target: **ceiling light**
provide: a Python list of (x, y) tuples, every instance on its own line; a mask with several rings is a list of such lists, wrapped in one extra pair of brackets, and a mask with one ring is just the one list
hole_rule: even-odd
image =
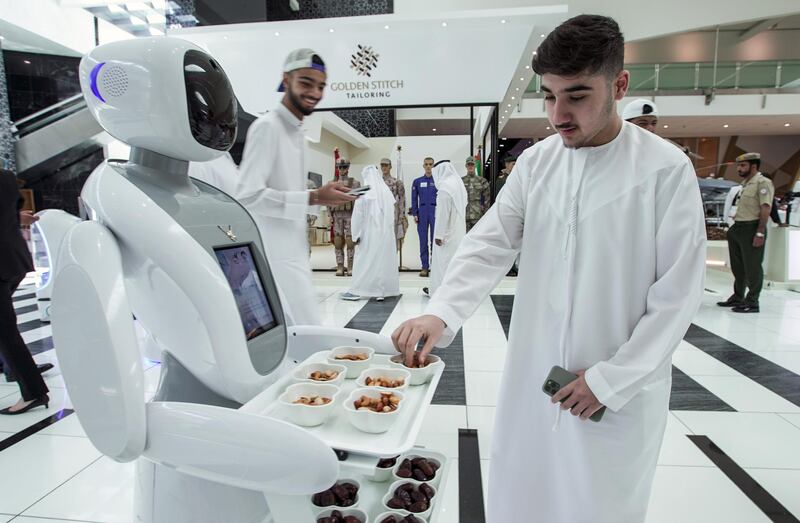
[(527, 64), (525, 68), (527, 69), (530, 69), (530, 66), (528, 65)]
[(784, 127), (788, 127), (792, 124), (789, 123), (786, 123), (785, 122)]
[(513, 100), (516, 98), (513, 96), (510, 98)]
[(524, 81), (524, 77), (520, 77), (520, 81)]
[(443, 22), (441, 23), (442, 27), (447, 27), (447, 22)]
[(507, 138), (506, 137), (502, 137), (501, 140), (506, 140)]
[(669, 127), (669, 125), (663, 125), (663, 129), (664, 127), (665, 129)]
[(436, 128), (432, 128), (432, 131), (435, 132), (438, 130)]
[(280, 36), (280, 33), (279, 32), (275, 32), (274, 35), (274, 36), (278, 37), (276, 36)]
[(388, 29), (387, 30), (391, 27), (389, 25), (385, 25), (384, 28), (384, 29)]
[(545, 38), (546, 35), (545, 34), (541, 34), (540, 36), (541, 38)]
[(517, 91), (519, 91), (521, 89), (517, 87), (516, 90)]
[(724, 128), (728, 128), (730, 126), (728, 124), (724, 124), (723, 126)]
[(548, 126), (547, 125), (546, 130), (550, 130), (550, 126)]
[(331, 27), (329, 30), (330, 33), (333, 33), (334, 31), (333, 27), (332, 29)]
[(509, 107), (513, 106), (511, 104), (507, 104), (508, 108)]
[(505, 24), (507, 21), (504, 19), (502, 19), (500, 23), (503, 24)]
[(504, 147), (504, 144), (500, 144), (499, 147)]
[(30, 63), (31, 65), (31, 61), (27, 60), (23, 60), (24, 63), (29, 65)]
[(533, 53), (532, 53), (534, 56), (537, 55), (537, 51), (533, 51)]

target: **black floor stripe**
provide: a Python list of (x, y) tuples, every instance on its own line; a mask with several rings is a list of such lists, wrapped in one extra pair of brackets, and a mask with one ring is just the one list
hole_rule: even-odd
[(22, 333), (36, 329), (48, 325), (48, 323), (42, 322), (38, 319), (25, 322), (17, 325), (19, 332)]
[(30, 299), (35, 298), (35, 293), (31, 293), (29, 294), (25, 294), (14, 296), (12, 299), (13, 302), (16, 302)]
[(347, 328), (357, 329), (375, 333), (379, 333), (401, 299), (402, 295), (392, 297), (387, 297), (384, 301), (380, 302), (373, 298), (368, 301), (345, 326)]
[(27, 346), (32, 355), (34, 355), (50, 350), (54, 348), (53, 340), (52, 337), (47, 337), (42, 339), (27, 343)]
[(458, 467), (459, 471), (459, 523), (486, 523), (485, 515), (478, 436), (477, 430), (471, 429), (459, 429)]
[(711, 289), (705, 288), (705, 291), (712, 294), (717, 294), (717, 292)]
[[(734, 409), (683, 372), (673, 366), (672, 371), (673, 380), (670, 401), (670, 410), (719, 411), (736, 411)], [(491, 298), (500, 322), (508, 339), (511, 318), (513, 310), (514, 295), (492, 295)]]
[(745, 349), (719, 336), (693, 324), (691, 325), (684, 338), (689, 343), (730, 367), (794, 404), (800, 407), (800, 376), (771, 361)]
[(686, 435), (727, 477), (774, 523), (800, 523), (798, 519), (790, 513), (787, 509), (709, 438), (702, 435)]
[(15, 312), (17, 316), (37, 310), (38, 305), (34, 304), (31, 304), (33, 305), (30, 305), (18, 308), (15, 308)]
[(672, 365), (672, 386), (670, 399), (669, 410), (676, 411), (723, 411), (736, 412), (733, 408), (705, 388), (693, 379), (676, 367)]
[(465, 371), (464, 366), (463, 341), (463, 331), (460, 331), (456, 336), (451, 344), (446, 349), (435, 349), (431, 352), (439, 357), (445, 362), (445, 368), (436, 391), (432, 400), (432, 404), (441, 405), (455, 405), (462, 406), (466, 405)]
[(0, 451), (2, 451), (57, 422), (75, 412), (71, 409), (62, 409), (56, 413), (22, 430), (7, 438), (0, 441)]
[(492, 295), (491, 297), (494, 307), (505, 333), (507, 340), (509, 336), (509, 328), (513, 309), (514, 299), (514, 295)]

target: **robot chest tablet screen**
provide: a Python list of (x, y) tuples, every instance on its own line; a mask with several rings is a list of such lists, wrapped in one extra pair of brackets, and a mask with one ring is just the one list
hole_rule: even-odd
[(232, 290), (240, 314), (247, 340), (250, 340), (268, 331), (277, 325), (263, 286), (259, 273), (255, 265), (250, 245), (240, 245), (231, 247), (215, 248), (214, 252)]

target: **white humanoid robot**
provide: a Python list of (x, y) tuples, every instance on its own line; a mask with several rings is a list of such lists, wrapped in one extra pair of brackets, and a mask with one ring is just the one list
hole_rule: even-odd
[[(85, 432), (98, 450), (118, 461), (138, 460), (135, 503), (136, 522), (293, 522), (307, 519), (290, 516), (292, 501), (330, 487), (339, 475), (339, 464), (333, 450), (314, 434), (286, 422), (239, 409), (311, 353), (327, 348), (360, 342), (387, 354), (394, 351), (389, 339), (361, 331), (299, 326), (288, 328), (257, 227), (246, 210), (228, 195), (187, 175), (189, 161), (209, 161), (227, 152), (236, 135), (236, 104), (231, 85), (218, 63), (198, 46), (177, 38), (159, 37), (115, 42), (95, 48), (80, 63), (81, 87), (92, 114), (108, 133), (132, 147), (129, 162), (107, 160), (92, 173), (80, 195), (90, 219), (70, 227), (61, 246), (53, 292), (53, 337), (68, 392)], [(140, 353), (134, 329), (134, 316), (163, 348), (161, 381), (154, 399), (146, 403)]]
[(51, 300), (53, 285), (52, 277), (56, 272), (56, 266), (57, 256), (63, 239), (69, 229), (81, 220), (80, 219), (62, 210), (56, 209), (46, 209), (35, 214), (40, 219), (31, 226), (34, 246), (34, 263), (37, 275), (36, 286), (37, 304), (40, 316), (40, 321), (47, 323), (51, 322)]

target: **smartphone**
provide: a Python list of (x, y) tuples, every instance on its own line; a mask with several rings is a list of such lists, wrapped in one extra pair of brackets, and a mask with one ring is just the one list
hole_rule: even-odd
[(369, 185), (364, 186), (352, 189), (351, 189), (346, 193), (349, 195), (358, 196), (362, 195), (371, 189)]
[[(578, 378), (578, 376), (566, 370), (559, 366), (553, 366), (546, 379), (542, 388), (543, 392), (549, 396), (553, 396), (564, 386)], [(593, 414), (589, 419), (598, 423), (601, 420), (606, 408), (603, 407)]]

